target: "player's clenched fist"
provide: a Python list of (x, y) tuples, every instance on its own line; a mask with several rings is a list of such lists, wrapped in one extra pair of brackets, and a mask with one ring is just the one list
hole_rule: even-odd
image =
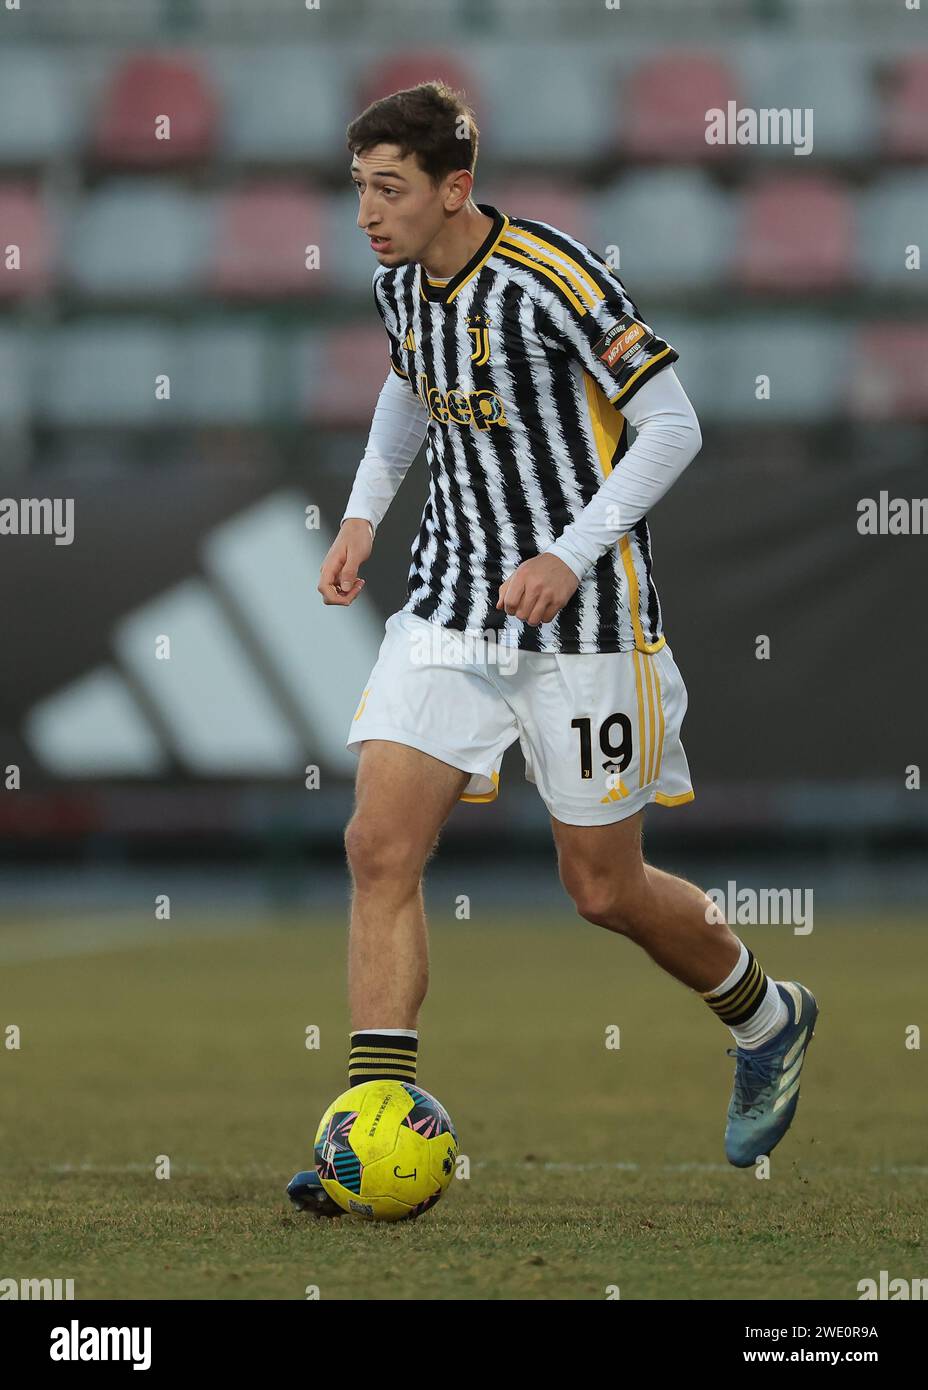
[(361, 591), (365, 582), (358, 574), (358, 569), (370, 556), (373, 543), (373, 530), (368, 520), (348, 518), (344, 521), (321, 567), (318, 589), (326, 605), (349, 606)]
[(552, 620), (568, 601), (576, 590), (579, 582), (572, 570), (562, 561), (553, 555), (542, 554), (522, 563), (500, 587), (496, 608), (533, 626)]

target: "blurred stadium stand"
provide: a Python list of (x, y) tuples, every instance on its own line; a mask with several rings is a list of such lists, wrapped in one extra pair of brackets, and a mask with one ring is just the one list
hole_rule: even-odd
[[(311, 575), (340, 516), (387, 364), (385, 340), (370, 297), (374, 260), (357, 226), (344, 142), (345, 124), (373, 97), (437, 74), (468, 91), (482, 127), (477, 200), (561, 226), (611, 257), (644, 314), (681, 352), (679, 372), (700, 413), (705, 441), (698, 474), (665, 502), (654, 526), (657, 576), (675, 640), (693, 695), (691, 758), (704, 791), (687, 823), (712, 837), (723, 826), (801, 827), (808, 785), (826, 794), (832, 836), (840, 839), (848, 811), (842, 778), (868, 778), (872, 823), (912, 831), (911, 805), (896, 793), (898, 766), (854, 762), (839, 741), (811, 739), (789, 768), (777, 741), (751, 745), (743, 716), (743, 762), (716, 758), (733, 716), (713, 690), (738, 688), (745, 675), (688, 589), (687, 565), (718, 589), (720, 554), (736, 547), (748, 568), (762, 543), (815, 587), (814, 554), (845, 561), (826, 576), (822, 621), (859, 566), (853, 499), (874, 492), (874, 458), (890, 489), (917, 488), (928, 416), (928, 273), (906, 255), (928, 232), (928, 42), (922, 14), (864, 0), (624, 0), (616, 11), (571, 0), (361, 0), (310, 10), (292, 0), (132, 0), (132, 5), (47, 0), (0, 14), (0, 472), (3, 494), (71, 492), (81, 510), (80, 545), (50, 553), (40, 540), (0, 549), (0, 584), (21, 594), (27, 611), (11, 621), (7, 650), (18, 653), (0, 696), (1, 763), (22, 762), (30, 789), (0, 802), (0, 821), (12, 845), (151, 827), (151, 801), (131, 802), (134, 781), (156, 779), (178, 835), (208, 826), (246, 837), (280, 814), (332, 829), (350, 793), (339, 731), (378, 644), (383, 615), (403, 602), (402, 582), (425, 483), (421, 464), (385, 525), (368, 586), (378, 597), (325, 668), (332, 692), (299, 709), (299, 683), (260, 642), (267, 620), (230, 601), (230, 570), (210, 572), (218, 529), (235, 517), (271, 569), (276, 555), (252, 512), (282, 496), (323, 508), (311, 564), (290, 570), (304, 606), (286, 610), (315, 658), (299, 678), (310, 681), (337, 627), (321, 624)], [(814, 109), (814, 155), (798, 157), (786, 146), (707, 145), (705, 111), (727, 104)], [(186, 634), (197, 657), (194, 704), (145, 683), (137, 638), (141, 612)], [(768, 564), (739, 619), (739, 642), (793, 621), (796, 595)], [(896, 578), (877, 588), (901, 632), (919, 627), (917, 570), (907, 556)], [(810, 619), (795, 657), (815, 667), (822, 641), (850, 687), (854, 626), (826, 641)], [(539, 825), (539, 802), (521, 788), (521, 770), (508, 776), (506, 825)], [(283, 785), (316, 760), (331, 778), (317, 800)], [(792, 518), (812, 515), (821, 529), (789, 552)], [(786, 539), (754, 533), (763, 512), (778, 508)], [(787, 726), (805, 717), (786, 684), (778, 695)], [(139, 507), (159, 536), (142, 544), (130, 519)], [(901, 682), (899, 698), (914, 721), (919, 682)], [(70, 633), (60, 635), (62, 591), (74, 606)], [(153, 139), (155, 117), (171, 114), (171, 139)], [(772, 375), (770, 400), (756, 399), (755, 378)], [(170, 376), (170, 401), (155, 399), (152, 382)], [(218, 801), (204, 778), (238, 789)], [(486, 807), (484, 824), (502, 830), (499, 810)]]

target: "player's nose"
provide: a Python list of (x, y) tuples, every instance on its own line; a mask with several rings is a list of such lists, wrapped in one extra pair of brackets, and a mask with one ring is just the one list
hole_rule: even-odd
[(357, 220), (357, 224), (367, 235), (373, 235), (377, 229), (369, 224), (370, 215), (366, 211), (366, 194), (362, 194), (359, 201), (359, 208)]

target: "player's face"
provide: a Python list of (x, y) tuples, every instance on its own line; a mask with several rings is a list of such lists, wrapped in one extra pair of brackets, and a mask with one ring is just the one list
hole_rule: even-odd
[(419, 260), (427, 247), (443, 228), (445, 222), (444, 205), (444, 183), (436, 187), (419, 166), (414, 154), (399, 159), (398, 146), (381, 144), (353, 157), (350, 173), (359, 194), (358, 226), (369, 237), (373, 254), (380, 263), (391, 267)]

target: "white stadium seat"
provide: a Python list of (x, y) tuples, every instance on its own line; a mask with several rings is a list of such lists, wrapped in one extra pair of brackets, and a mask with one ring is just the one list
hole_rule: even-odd
[[(885, 176), (872, 185), (861, 198), (859, 208), (859, 267), (862, 275), (880, 285), (923, 295), (928, 291), (928, 176), (922, 173), (899, 173)], [(921, 269), (906, 268), (907, 248), (914, 246), (920, 249)]]
[(206, 66), (222, 97), (225, 111), (223, 125), (224, 153), (234, 160), (272, 164), (311, 161), (327, 165), (349, 161), (344, 141), (345, 126), (353, 113), (347, 111), (348, 95), (340, 66), (324, 46), (263, 47), (249, 46), (210, 52)]
[(210, 244), (212, 209), (210, 204), (166, 180), (116, 179), (87, 196), (79, 208), (66, 240), (65, 264), (71, 283), (86, 293), (101, 297), (136, 297), (191, 290), (203, 276)]
[[(117, 319), (65, 326), (48, 335), (41, 350), (37, 387), (39, 416), (45, 421), (58, 426), (155, 425), (176, 426), (181, 413), (175, 408), (181, 385), (178, 374), (183, 362), (175, 332), (155, 322), (126, 322)], [(156, 377), (166, 373), (171, 377), (171, 400), (156, 400)]]
[[(0, 54), (0, 164), (33, 164), (45, 162), (71, 150), (77, 137), (77, 105), (72, 84), (71, 70), (66, 56), (58, 57), (51, 52), (9, 44)], [(8, 27), (16, 21), (8, 12), (5, 22)]]
[(185, 332), (182, 350), (182, 369), (178, 376), (176, 403), (185, 420), (199, 424), (238, 426), (265, 421), (274, 409), (274, 402), (270, 399), (271, 365), (269, 334), (264, 328), (248, 321), (231, 321), (226, 317), (220, 322), (199, 324)]
[(633, 298), (651, 287), (669, 292), (697, 290), (719, 282), (731, 257), (734, 235), (734, 215), (730, 197), (716, 190), (705, 176), (697, 170), (672, 170), (634, 174), (607, 188), (595, 202), (595, 249), (602, 255), (610, 245), (618, 247), (621, 259), (616, 273), (628, 283)]

